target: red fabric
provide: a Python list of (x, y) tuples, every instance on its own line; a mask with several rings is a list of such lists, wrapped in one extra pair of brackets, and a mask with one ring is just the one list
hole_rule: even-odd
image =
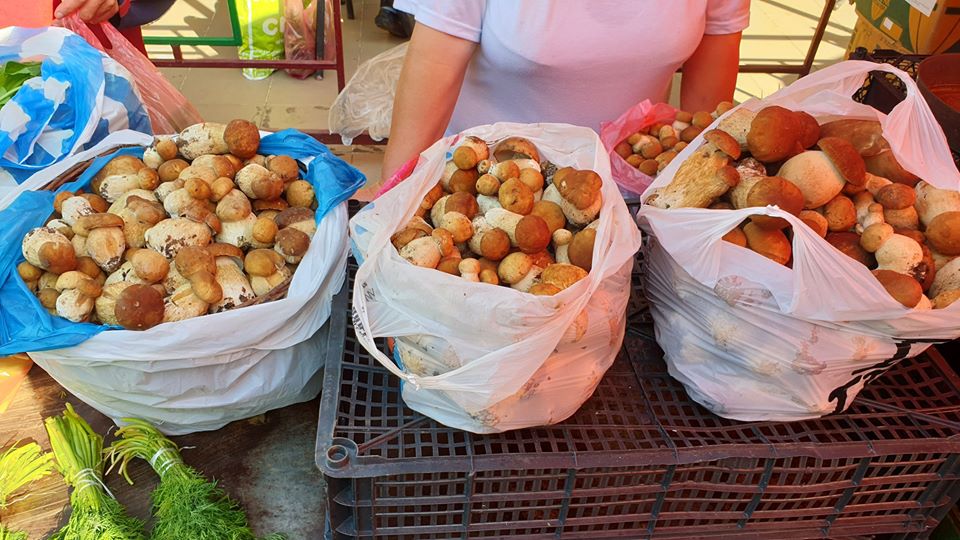
[[(141, 29), (138, 27), (119, 29), (119, 32), (145, 56), (147, 55), (143, 39)], [(108, 41), (105, 36), (97, 26), (87, 25), (105, 47), (108, 47)], [(124, 0), (120, 5), (120, 16), (125, 15), (129, 10), (132, 0)], [(52, 0), (53, 10), (56, 10), (57, 6), (61, 3), (61, 0)]]

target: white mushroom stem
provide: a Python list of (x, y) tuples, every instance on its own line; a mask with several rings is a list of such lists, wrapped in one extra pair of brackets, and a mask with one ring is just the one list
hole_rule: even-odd
[(486, 221), (491, 228), (499, 228), (506, 232), (513, 246), (517, 246), (516, 232), (516, 228), (523, 216), (502, 208), (493, 208), (484, 214)]
[(477, 196), (478, 207), (481, 214), (485, 214), (492, 209), (497, 208), (503, 208), (499, 201), (498, 197), (494, 196), (482, 195), (482, 194)]
[(528, 292), (532, 286), (536, 283), (539, 276), (542, 273), (543, 269), (537, 266), (532, 266), (525, 276), (519, 281), (511, 285), (512, 288), (524, 292)]
[(891, 270), (906, 275), (911, 275), (923, 259), (923, 252), (921, 246), (913, 239), (903, 235), (894, 234), (883, 243), (875, 253), (879, 269)]
[(458, 266), (462, 278), (468, 281), (475, 282), (479, 282), (480, 265), (478, 260), (473, 258), (462, 259)]
[(555, 250), (556, 262), (559, 263), (570, 264), (569, 256), (568, 253), (569, 245), (573, 238), (573, 234), (569, 230), (560, 228), (555, 231), (552, 236)]
[(433, 237), (428, 236), (415, 239), (410, 242), (401, 248), (400, 252), (400, 256), (417, 266), (428, 268), (436, 268), (442, 256), (440, 248)]
[(940, 189), (933, 186), (922, 180), (916, 185), (915, 190), (917, 196), (915, 207), (919, 215), (919, 219), (924, 225), (928, 225), (934, 218), (945, 212), (960, 211), (960, 192), (949, 190)]

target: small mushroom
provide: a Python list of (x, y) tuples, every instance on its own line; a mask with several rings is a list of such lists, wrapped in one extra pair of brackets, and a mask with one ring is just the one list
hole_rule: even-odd
[(144, 167), (134, 173), (110, 175), (103, 179), (99, 185), (98, 194), (111, 203), (115, 201), (125, 193), (134, 190), (152, 190), (157, 188), (161, 184), (158, 172), (148, 167)]
[(215, 313), (232, 309), (256, 297), (256, 293), (243, 271), (244, 259), (244, 253), (238, 247), (227, 244), (214, 244), (206, 248), (209, 253), (214, 256), (216, 264), (216, 280), (222, 291), (222, 298), (218, 302), (212, 303), (209, 309), (211, 313)]
[(504, 230), (494, 227), (489, 224), (484, 216), (477, 216), (472, 222), (473, 234), (469, 241), (469, 247), (471, 251), (479, 256), (492, 261), (499, 261), (509, 253), (511, 246), (511, 242), (508, 235)]
[(157, 170), (161, 184), (177, 180), (180, 176), (183, 170), (190, 166), (188, 162), (182, 159), (173, 159), (163, 163)]
[(235, 180), (238, 187), (251, 199), (275, 200), (281, 197), (284, 187), (283, 181), (278, 175), (259, 165), (253, 164), (245, 166), (237, 172)]
[(557, 263), (570, 263), (569, 255), (568, 253), (569, 245), (573, 239), (573, 235), (568, 229), (558, 229), (552, 233), (552, 239)]
[(502, 184), (498, 193), (498, 199), (502, 207), (511, 212), (522, 215), (528, 215), (532, 210), (535, 202), (534, 192), (518, 178), (511, 178)]
[(481, 269), (478, 260), (470, 257), (466, 259), (463, 259), (459, 262), (458, 267), (459, 273), (462, 278), (468, 281), (476, 282), (480, 282), (479, 274)]
[(926, 229), (926, 239), (932, 249), (947, 256), (960, 255), (960, 211), (948, 211), (940, 214), (931, 220)]
[(77, 264), (77, 257), (72, 244), (64, 235), (51, 228), (41, 227), (32, 230), (25, 235), (22, 244), (22, 254), (29, 263), (34, 266), (55, 274), (61, 274), (76, 268)]
[(568, 221), (576, 226), (583, 226), (594, 220), (599, 213), (602, 203), (601, 189), (602, 185), (602, 180), (596, 172), (589, 170), (578, 170), (567, 167), (559, 170), (554, 174), (552, 184), (544, 190), (542, 199), (559, 205)]
[(785, 234), (779, 229), (765, 229), (752, 222), (746, 224), (743, 229), (747, 242), (747, 247), (765, 257), (785, 266), (790, 259), (791, 253), (791, 245)]
[(216, 241), (233, 245), (241, 248), (245, 248), (251, 245), (254, 227), (259, 219), (253, 212), (249, 199), (240, 190), (234, 189), (222, 198), (218, 203), (216, 209), (216, 214), (221, 223), (221, 230), (216, 236)]
[(916, 194), (915, 207), (918, 213), (920, 221), (925, 226), (929, 226), (934, 219), (942, 213), (960, 211), (960, 192), (937, 188), (921, 180), (914, 189)]
[[(95, 299), (95, 311), (100, 322), (105, 325), (114, 326), (119, 326), (116, 316), (116, 303), (123, 291), (134, 284), (127, 281), (117, 281), (103, 285), (101, 295)], [(161, 298), (161, 309), (162, 307), (162, 296)]]
[[(260, 136), (259, 131), (256, 125), (246, 120), (238, 119), (232, 121), (225, 126), (222, 137), (227, 150), (231, 154), (242, 159), (247, 159), (256, 155), (258, 151), (260, 142)], [(213, 153), (228, 153), (226, 152), (210, 152)]]
[(539, 163), (541, 159), (539, 152), (533, 142), (522, 137), (509, 137), (494, 145), (492, 153), (497, 162), (501, 162), (514, 159), (531, 159)]
[(31, 264), (27, 261), (23, 261), (17, 265), (17, 271), (20, 278), (26, 284), (28, 289), (32, 292), (37, 291), (39, 281), (44, 272), (42, 269)]
[(415, 215), (404, 228), (392, 235), (391, 242), (398, 251), (404, 246), (414, 239), (431, 235), (433, 228), (422, 218)]
[(284, 183), (288, 185), (300, 177), (300, 170), (296, 160), (289, 156), (285, 155), (276, 155), (272, 156), (268, 156), (265, 161), (265, 168), (279, 176)]
[(589, 227), (580, 231), (574, 235), (568, 247), (567, 253), (571, 264), (575, 265), (589, 272), (592, 267), (592, 260), (596, 237), (596, 228)]
[(93, 192), (100, 193), (101, 189), (101, 185), (105, 179), (111, 176), (135, 176), (138, 172), (146, 167), (145, 163), (137, 157), (130, 155), (120, 155), (112, 158), (95, 174), (91, 181), (91, 188)]
[(875, 277), (893, 298), (908, 308), (913, 308), (918, 305), (923, 297), (923, 292), (919, 283), (910, 276), (887, 269), (877, 269), (872, 272)]
[(473, 136), (468, 136), (463, 139), (453, 153), (453, 162), (461, 169), (474, 169), (481, 160), (485, 160), (489, 158), (489, 149), (486, 143), (480, 138)]
[(517, 241), (517, 245), (522, 252), (529, 254), (539, 253), (545, 250), (549, 244), (551, 239), (551, 234), (548, 226), (545, 220), (538, 216), (530, 215), (526, 215), (517, 222), (517, 225), (514, 233)]
[(566, 218), (561, 207), (556, 203), (545, 200), (540, 200), (535, 203), (529, 215), (539, 216), (545, 221), (551, 234), (560, 229), (566, 227)]
[(453, 240), (452, 235), (448, 231), (441, 229), (435, 229), (429, 237), (424, 237), (413, 240), (403, 247), (400, 251), (400, 256), (416, 266), (427, 268), (436, 268), (442, 258), (450, 254), (453, 250)]
[(62, 220), (72, 227), (80, 216), (96, 213), (95, 212), (88, 200), (79, 196), (71, 196), (63, 201), (61, 205), (61, 214)]
[(123, 255), (126, 249), (126, 242), (123, 228), (124, 222), (120, 216), (108, 213), (83, 216), (78, 219), (74, 226), (75, 237), (86, 237), (85, 246), (85, 251), (105, 272), (110, 273), (117, 269), (123, 262)]
[(99, 284), (87, 275), (77, 271), (68, 271), (59, 276), (56, 283), (56, 290), (60, 293), (56, 302), (56, 309), (58, 315), (73, 322), (83, 322), (88, 320), (95, 306), (95, 299), (100, 295), (102, 290)]
[(304, 180), (295, 180), (286, 185), (285, 196), (287, 201), (291, 207), (298, 207), (311, 208), (315, 201), (315, 192), (312, 185), (308, 182)]
[(515, 213), (503, 208), (493, 208), (486, 212), (484, 216), (485, 221), (490, 227), (503, 230), (508, 236), (512, 246), (517, 246), (516, 229), (519, 222), (524, 216)]
[(820, 151), (805, 151), (787, 160), (780, 169), (778, 174), (796, 185), (804, 195), (804, 208), (812, 209), (821, 207), (841, 192), (847, 181), (857, 185), (863, 184), (866, 180), (862, 159), (847, 141), (836, 138), (826, 138), (819, 141)]
[(543, 271), (539, 276), (542, 283), (556, 287), (559, 292), (569, 287), (588, 276), (588, 271), (576, 265), (559, 263), (554, 263), (545, 267)]
[(128, 330), (146, 330), (163, 322), (166, 312), (166, 305), (163, 297), (157, 289), (148, 285), (130, 284), (121, 291), (115, 302), (114, 311), (116, 323)]
[(281, 255), (273, 250), (265, 249), (257, 249), (248, 252), (244, 260), (244, 269), (250, 277), (250, 284), (255, 294), (259, 297), (268, 293), (288, 278), (290, 274)]

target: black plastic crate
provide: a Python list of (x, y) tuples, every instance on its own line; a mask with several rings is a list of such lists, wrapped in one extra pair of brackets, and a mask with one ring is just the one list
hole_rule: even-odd
[[(867, 104), (887, 115), (906, 95), (906, 91), (901, 80), (892, 74), (877, 71), (870, 74), (866, 79), (863, 86), (855, 92), (853, 99), (861, 103)], [(928, 55), (905, 54), (894, 50), (878, 49), (869, 53), (865, 48), (859, 47), (849, 57), (853, 60), (862, 60), (891, 65), (906, 72), (915, 80), (917, 79), (917, 69), (920, 64)], [(956, 150), (952, 150), (954, 161), (960, 169), (960, 154)]]
[(835, 538), (890, 533), (905, 537), (926, 537), (960, 496), (960, 381), (936, 351), (902, 362), (866, 388), (846, 413), (798, 423), (738, 422), (720, 418), (690, 400), (680, 384), (669, 376), (651, 332), (638, 281), (623, 349), (593, 395), (573, 417), (558, 425), (491, 435), (477, 435), (443, 426), (403, 406), (398, 380), (372, 359), (354, 339), (348, 310), (338, 315), (348, 331), (342, 360), (327, 363), (319, 418), (316, 460), (327, 481), (329, 534), (334, 539), (524, 538), (583, 539), (618, 538)]

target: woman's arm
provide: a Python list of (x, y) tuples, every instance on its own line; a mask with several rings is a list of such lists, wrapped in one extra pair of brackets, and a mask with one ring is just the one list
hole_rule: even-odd
[(688, 111), (713, 111), (720, 101), (732, 101), (736, 85), (739, 62), (739, 52), (741, 33), (718, 35), (704, 35), (698, 48), (683, 66), (681, 89), (681, 109)]
[(476, 43), (444, 33), (418, 23), (415, 27), (397, 86), (392, 116), (391, 130), (382, 168), (382, 179), (388, 179), (398, 168), (443, 136), (458, 98), (467, 67), (476, 47)]

